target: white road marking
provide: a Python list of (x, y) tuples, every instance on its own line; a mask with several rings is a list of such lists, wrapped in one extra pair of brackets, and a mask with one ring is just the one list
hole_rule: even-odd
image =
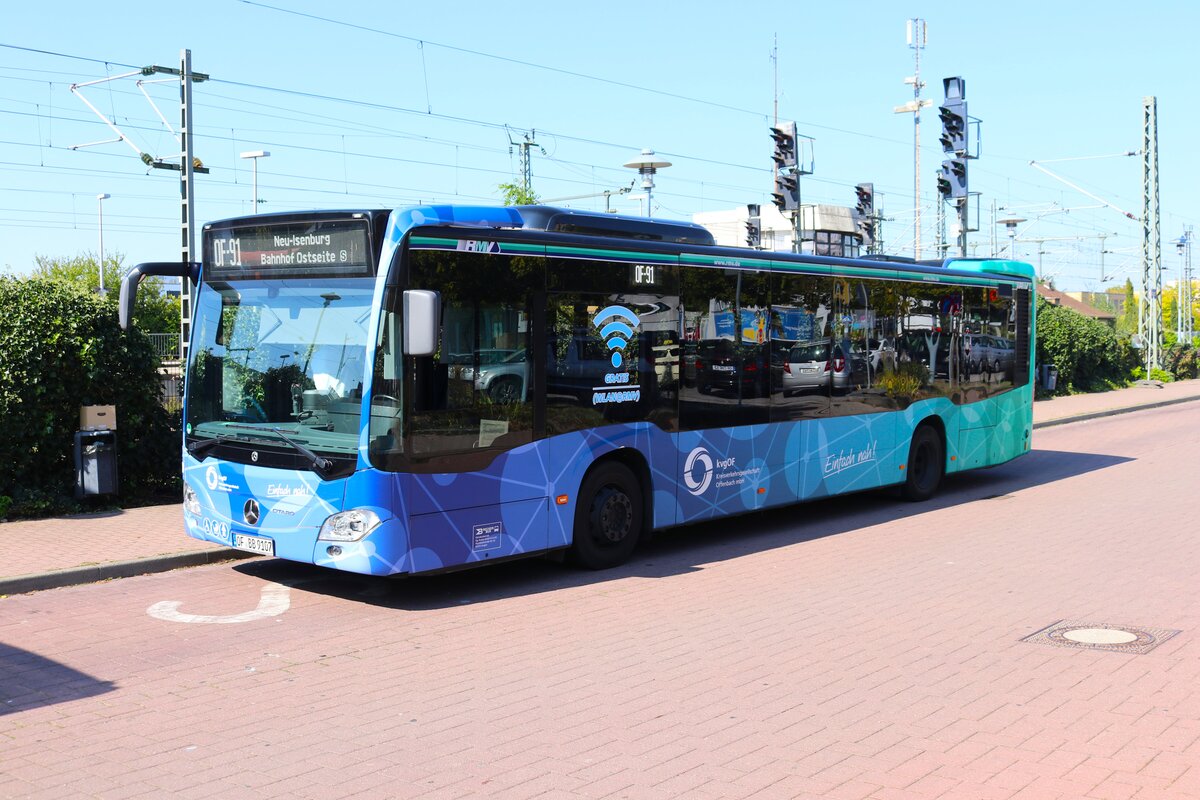
[(277, 583), (272, 583), (263, 587), (257, 608), (251, 611), (230, 615), (204, 615), (180, 613), (178, 609), (182, 605), (181, 601), (161, 601), (149, 607), (146, 612), (154, 618), (171, 622), (211, 624), (227, 624), (248, 622), (282, 614), (290, 608), (290, 587)]

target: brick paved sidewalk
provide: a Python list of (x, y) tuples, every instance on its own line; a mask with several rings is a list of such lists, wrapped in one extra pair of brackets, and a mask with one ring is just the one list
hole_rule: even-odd
[(224, 547), (192, 539), (183, 532), (181, 503), (116, 511), (33, 520), (12, 521), (0, 524), (0, 537), (5, 543), (3, 560), (0, 564), (0, 595), (25, 592), (197, 565), (241, 555)]
[(1171, 383), (1140, 385), (1114, 391), (1054, 398), (1036, 402), (1034, 406), (1034, 417), (1035, 427), (1039, 427), (1141, 408), (1200, 399), (1200, 380), (1188, 380)]
[[(183, 531), (181, 505), (173, 504), (114, 512), (0, 523), (0, 536), (8, 543), (0, 567), (0, 595), (17, 593), (209, 563), (227, 558), (248, 557), (231, 549), (191, 539)], [(1200, 379), (1155, 386), (1137, 386), (1110, 392), (1057, 398), (1034, 403), (1035, 428), (1169, 403), (1200, 400)]]

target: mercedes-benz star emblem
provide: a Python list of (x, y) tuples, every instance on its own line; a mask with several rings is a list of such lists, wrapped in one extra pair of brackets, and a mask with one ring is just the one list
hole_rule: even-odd
[(244, 505), (243, 510), (243, 516), (246, 523), (250, 525), (256, 525), (260, 517), (260, 508), (258, 502), (253, 499), (248, 499)]

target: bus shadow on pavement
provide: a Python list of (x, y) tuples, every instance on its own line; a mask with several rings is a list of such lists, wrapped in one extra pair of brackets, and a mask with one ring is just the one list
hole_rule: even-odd
[(65, 665), (29, 651), (0, 642), (0, 716), (95, 696), (112, 691), (116, 688), (112, 682), (100, 680)]
[(396, 610), (423, 611), (487, 602), (628, 578), (663, 578), (698, 571), (711, 564), (896, 521), (944, 508), (997, 499), (1034, 486), (1038, 486), (1131, 462), (1133, 458), (1095, 453), (1045, 450), (1033, 450), (1022, 458), (996, 467), (948, 476), (936, 498), (920, 504), (901, 501), (895, 489), (878, 489), (668, 529), (649, 536), (626, 565), (603, 571), (580, 570), (563, 563), (561, 555), (518, 560), (442, 574), (394, 579), (348, 574), (306, 564), (275, 559), (240, 562), (232, 568), (247, 575), (291, 586), (294, 591), (322, 594)]

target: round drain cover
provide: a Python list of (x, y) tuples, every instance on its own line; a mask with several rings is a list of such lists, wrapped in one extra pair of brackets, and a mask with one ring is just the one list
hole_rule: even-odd
[(1131, 632), (1117, 629), (1095, 628), (1079, 628), (1061, 632), (1064, 639), (1083, 644), (1105, 644), (1109, 645), (1126, 644), (1136, 641), (1139, 637)]

